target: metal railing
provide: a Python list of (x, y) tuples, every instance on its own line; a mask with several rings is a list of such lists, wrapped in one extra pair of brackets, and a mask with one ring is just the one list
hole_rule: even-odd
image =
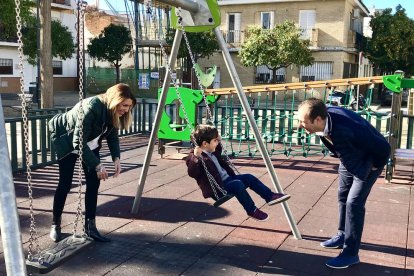
[[(57, 113), (65, 112), (66, 108), (58, 109), (36, 110), (31, 110), (29, 114), (29, 148), (31, 152), (32, 162), (34, 168), (57, 162), (54, 149), (50, 142), (50, 136), (47, 121)], [(26, 166), (24, 156), (24, 144), (22, 132), (22, 118), (6, 118), (5, 121), (11, 163), (13, 172), (24, 170)], [(151, 132), (156, 110), (158, 105), (157, 100), (139, 99), (137, 105), (133, 111), (133, 121), (132, 125), (128, 130), (120, 131), (119, 136), (125, 136), (135, 134), (147, 134)], [(252, 108), (254, 113), (257, 118), (266, 114), (275, 114), (279, 116), (276, 122), (269, 120), (261, 122), (258, 121), (258, 125), (262, 130), (267, 129), (266, 131), (276, 133), (283, 131), (287, 133), (293, 133), (295, 129), (294, 117), (286, 116), (285, 120), (280, 117), (280, 112), (291, 112), (284, 110), (275, 111), (274, 107), (270, 106), (257, 107), (253, 104)], [(218, 129), (223, 135), (231, 129), (234, 139), (238, 139), (239, 133), (243, 132), (247, 125), (244, 121), (233, 119), (229, 119), (226, 125), (222, 121), (229, 116), (229, 111), (242, 115), (242, 111), (240, 107), (234, 106), (229, 109), (228, 105), (222, 102), (218, 102), (215, 106), (216, 120)], [(399, 147), (409, 149), (413, 148), (414, 120), (414, 116), (402, 115), (400, 123), (400, 130), (398, 140)], [(384, 136), (388, 136), (389, 122), (390, 115), (377, 113), (375, 114), (362, 114), (365, 118), (373, 124)], [(205, 107), (199, 105), (198, 110), (198, 122), (205, 122)], [(300, 143), (295, 136), (289, 137), (289, 141)], [(311, 143), (320, 144), (320, 140), (315, 137)]]

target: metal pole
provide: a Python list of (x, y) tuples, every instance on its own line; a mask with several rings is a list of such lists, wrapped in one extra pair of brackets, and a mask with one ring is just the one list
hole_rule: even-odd
[[(275, 189), (279, 193), (283, 193), (283, 190), (281, 186), (266, 148), (262, 140), (261, 141), (261, 136), (256, 124), (247, 99), (243, 91), (243, 87), (242, 86), (235, 67), (219, 27), (214, 29), (214, 30), (219, 46), (222, 51), (225, 63), (230, 74), (230, 76), (237, 91), (238, 96), (243, 108), (246, 113), (247, 118), (250, 125), (253, 130), (255, 139), (261, 153), (266, 166), (268, 172), (270, 176)], [(282, 203), (283, 209), (287, 218), (294, 236), (297, 239), (301, 239), (301, 236), (294, 218), (290, 211), (289, 207), (286, 201)]]
[[(156, 136), (159, 129), (162, 113), (164, 109), (167, 95), (171, 80), (171, 76), (167, 70), (165, 77), (155, 117), (154, 123), (150, 137), (149, 145), (148, 145), (145, 157), (143, 166), (141, 171), (139, 183), (138, 187), (131, 212), (137, 215), (142, 195), (146, 178), (152, 155), (154, 148)], [(170, 57), (169, 62), (171, 69), (174, 69), (178, 53), (179, 48), (182, 38), (183, 32), (180, 30), (176, 30)]]
[(39, 10), (40, 0), (37, 0), (36, 7), (37, 7), (36, 11), (37, 17), (36, 16), (36, 21), (37, 47), (37, 69), (36, 88), (36, 95), (33, 95), (33, 97), (36, 96), (37, 104), (38, 105), (37, 108), (40, 109), (41, 107), (41, 96), (39, 92), (40, 92), (40, 45), (40, 19)]
[(139, 64), (138, 45), (139, 36), (139, 32), (138, 27), (140, 23), (139, 21), (138, 10), (138, 4), (137, 0), (134, 0), (134, 14), (135, 22), (134, 20), (135, 34), (135, 53), (134, 57), (135, 61), (134, 65), (137, 76), (138, 78)]
[(0, 98), (0, 166), (3, 168), (0, 171), (0, 221), (1, 232), (7, 275), (26, 275), (25, 259), (23, 253), (21, 235), (14, 186), (11, 166), (9, 157), (8, 146), (6, 139), (6, 132), (1, 97)]

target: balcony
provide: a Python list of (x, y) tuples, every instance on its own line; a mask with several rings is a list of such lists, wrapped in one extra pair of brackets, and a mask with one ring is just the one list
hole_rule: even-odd
[(227, 44), (228, 48), (232, 49), (236, 49), (240, 48), (241, 44), (244, 42), (245, 38), (245, 32), (240, 30), (231, 30), (223, 31), (222, 29), (222, 32), (224, 39)]
[(347, 47), (350, 48), (354, 48), (359, 51), (363, 50), (365, 47), (367, 42), (367, 38), (360, 33), (352, 30), (349, 30), (348, 32), (348, 36)]
[(318, 29), (316, 28), (302, 28), (301, 39), (305, 40), (306, 39), (310, 41), (310, 47), (318, 47)]
[(64, 10), (69, 9), (74, 9), (71, 6), (71, 0), (52, 0), (52, 8), (56, 9), (60, 9)]

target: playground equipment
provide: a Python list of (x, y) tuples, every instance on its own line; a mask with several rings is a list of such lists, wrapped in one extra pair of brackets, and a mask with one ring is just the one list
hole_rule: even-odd
[[(247, 99), (242, 90), (242, 86), (220, 30), (218, 26), (220, 25), (220, 19), (217, 1), (212, 0), (192, 2), (194, 1), (176, 0), (178, 1), (159, 1), (176, 6), (180, 6), (184, 11), (181, 17), (176, 16), (181, 20), (173, 22), (183, 26), (177, 28), (168, 63), (168, 67), (171, 71), (175, 65), (179, 46), (182, 38), (187, 30), (202, 31), (214, 29), (215, 34), (231, 77), (236, 89), (244, 111), (253, 130), (256, 141), (259, 146), (259, 149), (263, 157), (267, 170), (270, 176), (275, 189), (279, 193), (283, 193), (283, 191), (263, 142), (260, 138), (260, 134), (249, 106)], [(155, 142), (156, 134), (159, 128), (163, 109), (165, 105), (168, 89), (171, 79), (171, 74), (167, 74), (163, 84), (154, 124), (140, 177), (139, 185), (137, 191), (132, 209), (132, 213), (137, 213), (140, 203), (149, 165)], [(299, 240), (301, 237), (295, 221), (288, 206), (287, 202), (283, 202), (282, 206), (291, 228), (294, 236)]]
[[(9, 175), (4, 187), (9, 191), (2, 191), (1, 210), (2, 226), (8, 226), (2, 230), (2, 237), (5, 250), (5, 257), (8, 274), (13, 275), (25, 275), (27, 265), (27, 271), (37, 273), (45, 273), (53, 269), (59, 264), (80, 249), (85, 248), (92, 241), (86, 237), (84, 228), (82, 235), (77, 235), (77, 224), (80, 217), (83, 225), (82, 208), (82, 171), (81, 167), (82, 161), (82, 147), (79, 152), (79, 173), (78, 206), (73, 231), (73, 235), (63, 240), (50, 248), (44, 250), (40, 250), (37, 235), (33, 204), (33, 192), (31, 170), (31, 163), (29, 143), (28, 104), (28, 97), (22, 96), (22, 110), (24, 142), (25, 146), (24, 150), (25, 154), (26, 170), (29, 200), (30, 234), (26, 266), (22, 263), (24, 259), (22, 251), (21, 235), (17, 213), (17, 209), (15, 197), (13, 201), (10, 196), (15, 194), (12, 179)], [(22, 21), (20, 15), (20, 0), (15, 0), (19, 61), (20, 83), (21, 94), (25, 95), (24, 87), (23, 64)], [(80, 76), (79, 89), (80, 102), (82, 105), (83, 93), (83, 38), (84, 6), (82, 1), (78, 1), (78, 25), (80, 33), (80, 40), (78, 49), (80, 58), (79, 67)], [(4, 161), (6, 155), (8, 159), (7, 144), (5, 141), (1, 144), (7, 148), (1, 152), (3, 164), (6, 169), (10, 166), (10, 160), (7, 167)], [(83, 117), (82, 108), (78, 123), (82, 125)], [(0, 136), (5, 138), (5, 131), (4, 128), (0, 130)], [(7, 170), (11, 174), (11, 169)]]
[(389, 182), (392, 180), (397, 160), (414, 160), (414, 151), (411, 149), (398, 149), (398, 138), (400, 134), (401, 129), (402, 115), (401, 108), (402, 96), (401, 91), (405, 88), (414, 88), (414, 79), (403, 78), (403, 71), (396, 71), (394, 75), (384, 76), (384, 83), (387, 88), (394, 92), (392, 99), (390, 126), (389, 127), (390, 130), (389, 141), (391, 148), (391, 152), (389, 161), (386, 167), (386, 174), (385, 179)]
[[(177, 92), (175, 87), (171, 87), (168, 91), (165, 107), (161, 118), (160, 127), (158, 131), (158, 151), (162, 156), (165, 152), (165, 146), (173, 146), (177, 148), (183, 147), (188, 148), (191, 140), (190, 135), (196, 124), (196, 109), (198, 104), (203, 101), (203, 90), (195, 90), (179, 87)], [(210, 104), (215, 103), (218, 97), (212, 96), (207, 97), (207, 103)], [(182, 123), (180, 119), (185, 117), (184, 110), (188, 113), (188, 122)], [(179, 112), (178, 116), (174, 119), (174, 110), (178, 110)], [(182, 101), (182, 108), (178, 105)], [(161, 95), (161, 89), (159, 92), (159, 98)]]

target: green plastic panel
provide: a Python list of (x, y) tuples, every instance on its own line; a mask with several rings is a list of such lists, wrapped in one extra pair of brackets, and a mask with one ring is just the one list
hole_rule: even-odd
[(209, 87), (213, 82), (215, 78), (217, 71), (217, 66), (215, 65), (211, 68), (207, 69), (207, 71), (205, 74), (204, 72), (198, 64), (196, 63), (194, 66), (195, 71), (199, 78), (201, 85), (206, 88), (207, 87)]
[(383, 76), (383, 82), (386, 87), (390, 90), (396, 93), (400, 93), (402, 88), (414, 88), (414, 79), (402, 78), (402, 76), (398, 74), (396, 75), (391, 75)]
[[(194, 129), (196, 122), (196, 114), (197, 106), (203, 99), (202, 90), (194, 90), (186, 88), (182, 88), (178, 88), (178, 92), (183, 103), (183, 107), (187, 113), (188, 117), (191, 127), (187, 124), (182, 107), (179, 111), (179, 115), (182, 120), (183, 124), (178, 124), (174, 123), (172, 119), (168, 114), (164, 108), (161, 119), (160, 126), (158, 133), (158, 139), (168, 139), (182, 141), (190, 141), (191, 130)], [(178, 100), (177, 92), (175, 87), (170, 87), (167, 92), (166, 105), (175, 105)], [(206, 99), (209, 104), (216, 102), (219, 96), (207, 96)], [(158, 98), (160, 96), (162, 89), (160, 88), (158, 92)]]
[[(212, 21), (213, 19), (214, 24), (208, 25), (186, 26), (183, 27), (186, 32), (205, 32), (211, 30), (215, 28), (221, 24), (221, 16), (217, 0), (202, 0), (199, 2), (203, 1), (207, 2), (211, 15)], [(178, 19), (176, 15), (176, 10), (175, 6), (172, 10), (171, 15), (171, 23), (173, 28), (177, 29), (177, 21)]]

